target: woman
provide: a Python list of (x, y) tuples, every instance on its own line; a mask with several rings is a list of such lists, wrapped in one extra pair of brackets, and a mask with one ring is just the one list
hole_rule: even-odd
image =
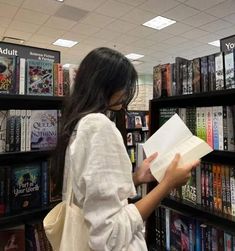
[(131, 173), (132, 167), (120, 133), (113, 122), (105, 115), (110, 111), (117, 111), (125, 107), (132, 99), (136, 90), (137, 74), (134, 68), (127, 58), (118, 52), (108, 48), (99, 48), (90, 52), (80, 64), (79, 71), (76, 76), (73, 91), (64, 109), (58, 155), (60, 164), (53, 173), (57, 181), (57, 185), (61, 182), (63, 173), (65, 185), (68, 169), (71, 168), (73, 180), (73, 190), (75, 197), (75, 202), (83, 211), (89, 231), (89, 245), (92, 250), (99, 251), (111, 250), (116, 251), (126, 250), (143, 251), (147, 249), (142, 231), (143, 223), (158, 205), (163, 198), (175, 187), (185, 184), (190, 176), (190, 171), (198, 162), (179, 167), (178, 163), (181, 156), (177, 155), (168, 168), (163, 181), (146, 196), (134, 204), (128, 204), (127, 199), (136, 193), (134, 186), (154, 180), (149, 170), (150, 162), (157, 157), (157, 153), (146, 159), (136, 173)]

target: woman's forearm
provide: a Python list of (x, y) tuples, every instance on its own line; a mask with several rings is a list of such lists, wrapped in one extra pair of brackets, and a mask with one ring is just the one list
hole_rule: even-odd
[(169, 185), (165, 180), (161, 180), (163, 181), (158, 185), (143, 198), (137, 202), (135, 204), (141, 215), (143, 220), (146, 220), (154, 210), (160, 204), (161, 200), (169, 194), (171, 189)]

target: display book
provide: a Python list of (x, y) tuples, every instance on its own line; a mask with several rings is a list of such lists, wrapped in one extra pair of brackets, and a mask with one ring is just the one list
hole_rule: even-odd
[[(154, 134), (158, 128), (176, 113), (182, 118), (193, 134), (207, 142), (215, 150), (209, 154), (203, 157), (200, 166), (193, 170), (190, 179), (186, 185), (171, 192), (170, 196), (163, 200), (160, 207), (156, 209), (147, 222), (147, 241), (151, 250), (180, 250), (184, 245), (184, 250), (235, 250), (235, 198), (235, 158), (234, 153), (235, 109), (234, 98), (235, 94), (234, 83), (234, 51), (222, 52), (196, 59), (198, 67), (192, 71), (178, 66), (177, 70), (169, 75), (168, 82), (163, 79), (163, 85), (160, 81), (163, 77), (161, 67), (154, 67), (154, 72), (159, 74), (154, 76), (154, 81), (158, 80), (158, 86), (163, 93), (155, 95), (154, 99), (150, 101), (150, 135)], [(190, 86), (190, 92), (183, 92), (183, 83)], [(204, 66), (205, 60), (207, 64), (213, 58), (211, 65)], [(191, 68), (191, 63), (187, 60), (185, 65)], [(157, 184), (151, 184), (147, 189), (151, 189)], [(173, 67), (180, 63), (179, 57)], [(197, 82), (200, 88), (196, 90)], [(205, 67), (204, 71), (200, 67)], [(202, 74), (207, 71), (206, 75)]]
[[(0, 224), (1, 248), (10, 248), (9, 245), (18, 245), (19, 250), (25, 250), (25, 245), (29, 245), (27, 250), (50, 250), (49, 244), (46, 239), (44, 233), (41, 220), (52, 207), (61, 200), (61, 195), (54, 193), (53, 186), (50, 177), (51, 156), (57, 142), (60, 114), (64, 98), (50, 95), (32, 95), (32, 93), (19, 94), (18, 92), (9, 92), (0, 92), (0, 117), (1, 121), (0, 142), (0, 157), (1, 161), (0, 170)], [(30, 47), (31, 50), (36, 49), (42, 53), (50, 54), (50, 51), (38, 48)], [(16, 49), (28, 49), (28, 47), (16, 45)], [(12, 86), (15, 86), (15, 79), (13, 78)], [(53, 52), (59, 55), (61, 52)], [(6, 57), (6, 55), (0, 55), (0, 57)], [(25, 61), (30, 61), (26, 57)], [(15, 45), (11, 44), (9, 48)]]

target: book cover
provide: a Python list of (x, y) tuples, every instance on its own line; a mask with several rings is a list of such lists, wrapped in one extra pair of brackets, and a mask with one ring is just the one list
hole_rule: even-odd
[(34, 162), (32, 163), (24, 164), (13, 166), (11, 172), (11, 198), (10, 196), (11, 204), (11, 211), (14, 212), (21, 211), (21, 210), (33, 208), (41, 206), (41, 162)]
[(230, 89), (235, 88), (235, 84), (234, 73), (235, 73), (234, 68), (234, 51), (229, 51), (231, 52), (226, 52), (224, 55), (225, 78), (225, 89)]
[(234, 136), (235, 132), (235, 119), (234, 106), (227, 106), (227, 127), (228, 143), (228, 151), (235, 151), (235, 140)]
[(215, 55), (213, 54), (208, 56), (208, 77), (209, 91), (213, 91), (216, 89), (215, 82), (216, 84), (215, 75)]
[(158, 65), (153, 67), (153, 98), (157, 98), (161, 97), (162, 83), (162, 76), (161, 65)]
[(69, 75), (69, 71), (64, 69), (63, 70), (63, 95), (65, 96), (69, 96), (70, 92), (70, 88)]
[(0, 250), (5, 251), (24, 251), (25, 249), (25, 229), (24, 225), (20, 225), (16, 227), (0, 229)]
[(43, 61), (37, 60), (27, 59), (27, 94), (30, 95), (35, 95), (52, 96), (53, 94), (53, 62), (49, 61)]
[(193, 92), (193, 62), (191, 59), (189, 62), (188, 60), (187, 69), (188, 74), (187, 79), (187, 92), (188, 94), (192, 94)]
[(215, 70), (216, 86), (216, 90), (220, 90), (224, 89), (224, 70), (223, 57), (223, 53), (219, 53), (215, 54)]
[(188, 63), (189, 62), (186, 61), (182, 62), (181, 68), (182, 72), (183, 81), (182, 82), (182, 94), (188, 94)]
[(197, 198), (196, 181), (196, 169), (193, 169), (191, 172), (191, 176), (187, 182), (186, 185), (182, 186), (182, 199), (183, 199), (192, 203), (195, 204), (197, 203)]
[(7, 117), (7, 113), (9, 112), (2, 110), (0, 110), (0, 153), (6, 151), (6, 133)]
[(15, 150), (15, 141), (16, 139), (15, 134), (16, 116), (16, 110), (12, 109), (10, 111), (9, 109), (7, 113), (6, 130), (6, 151), (9, 152), (14, 152)]
[(172, 96), (176, 96), (177, 94), (176, 78), (176, 70), (175, 63), (172, 63), (170, 66), (171, 80), (171, 84)]
[(230, 190), (231, 198), (230, 196), (231, 200), (231, 213), (234, 217), (235, 215), (235, 166), (231, 166), (230, 169)]
[(201, 70), (200, 62), (200, 58), (195, 58), (197, 59), (193, 59), (193, 93), (200, 93), (201, 91), (201, 74), (200, 70)]
[(55, 147), (57, 143), (57, 110), (32, 110), (31, 115), (30, 123), (31, 133), (31, 149), (33, 150), (46, 149), (51, 149)]
[(5, 56), (0, 56), (0, 93), (4, 93), (6, 94), (13, 93), (16, 76), (16, 59), (15, 57)]
[[(184, 58), (178, 57), (175, 58), (176, 75), (176, 83), (177, 95), (181, 95), (183, 92), (183, 82), (185, 82), (187, 86), (187, 74), (186, 75), (187, 68), (187, 64), (188, 60)], [(183, 70), (184, 68), (185, 70), (185, 71)], [(183, 78), (186, 77), (186, 79)]]
[(201, 59), (201, 86), (202, 88), (201, 87), (202, 92), (207, 92), (209, 90), (208, 85), (208, 65), (207, 56), (203, 57)]

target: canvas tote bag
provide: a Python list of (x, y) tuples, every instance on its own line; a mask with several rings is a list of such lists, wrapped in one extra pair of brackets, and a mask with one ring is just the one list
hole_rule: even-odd
[(66, 200), (60, 203), (50, 211), (44, 219), (43, 223), (46, 235), (54, 251), (92, 251), (88, 245), (88, 229), (86, 224), (84, 220), (83, 211), (77, 206), (73, 202), (73, 197), (71, 175), (71, 171), (69, 171), (67, 183), (67, 195)]

